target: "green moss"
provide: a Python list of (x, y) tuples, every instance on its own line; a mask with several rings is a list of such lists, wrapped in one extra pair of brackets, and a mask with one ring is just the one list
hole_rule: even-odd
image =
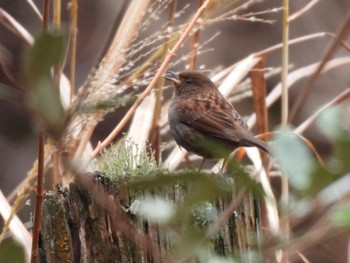
[(99, 160), (99, 170), (107, 176), (113, 181), (120, 181), (120, 179), (140, 177), (147, 176), (152, 176), (156, 174), (163, 173), (167, 173), (166, 169), (162, 168), (161, 164), (158, 165), (151, 150), (149, 145), (146, 145), (146, 147), (142, 147), (128, 140), (124, 140), (119, 143), (110, 147), (109, 149), (104, 151), (101, 158)]

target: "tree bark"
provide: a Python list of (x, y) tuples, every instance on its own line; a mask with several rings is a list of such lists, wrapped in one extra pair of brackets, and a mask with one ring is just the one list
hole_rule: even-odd
[[(41, 224), (40, 253), (40, 262), (126, 262), (178, 262), (172, 255), (173, 243), (172, 236), (164, 230), (146, 220), (132, 214), (126, 209), (127, 205), (131, 204), (140, 193), (133, 193), (125, 189), (125, 184), (121, 183), (116, 184), (101, 175), (89, 175), (87, 181), (70, 184), (69, 188), (57, 188), (53, 191), (46, 194), (43, 205), (43, 215)], [(229, 256), (246, 252), (251, 249), (256, 249), (256, 235), (259, 224), (257, 206), (250, 194), (245, 194), (242, 201), (224, 226), (212, 237), (210, 246), (216, 254)], [(219, 214), (226, 209), (234, 197), (227, 198), (221, 198), (214, 202)], [(182, 199), (177, 195), (184, 195), (186, 191), (173, 190), (171, 194), (176, 201)]]

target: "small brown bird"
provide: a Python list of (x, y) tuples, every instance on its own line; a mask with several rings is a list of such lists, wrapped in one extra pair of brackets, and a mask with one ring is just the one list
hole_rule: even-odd
[(223, 96), (212, 81), (205, 75), (197, 71), (183, 71), (178, 74), (168, 71), (164, 78), (173, 82), (175, 87), (174, 95), (168, 113), (168, 117), (171, 130), (177, 144), (188, 151), (201, 156), (206, 159), (226, 158), (228, 154), (240, 146), (257, 147), (269, 153), (269, 148), (266, 142), (256, 139), (246, 123), (232, 105)]

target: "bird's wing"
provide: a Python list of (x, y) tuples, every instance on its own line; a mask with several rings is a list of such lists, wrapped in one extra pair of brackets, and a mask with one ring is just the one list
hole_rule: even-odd
[(211, 96), (191, 98), (191, 103), (186, 102), (184, 101), (178, 109), (178, 114), (181, 115), (180, 119), (187, 125), (206, 135), (235, 142), (239, 142), (241, 138), (241, 132), (250, 132), (247, 125), (241, 117), (235, 110), (231, 104), (223, 97), (213, 93)]

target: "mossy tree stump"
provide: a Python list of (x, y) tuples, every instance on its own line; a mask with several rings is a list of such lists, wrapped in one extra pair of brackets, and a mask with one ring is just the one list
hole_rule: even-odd
[[(194, 245), (187, 239), (181, 241), (181, 226), (159, 226), (142, 217), (130, 212), (129, 206), (139, 197), (146, 194), (154, 194), (163, 195), (177, 203), (192, 191), (190, 186), (178, 185), (162, 188), (160, 192), (129, 188), (126, 182), (113, 182), (104, 176), (91, 174), (81, 176), (77, 183), (70, 184), (68, 188), (57, 188), (52, 192), (47, 192), (43, 205), (43, 212), (41, 228), (40, 251), (40, 262), (170, 262), (196, 262), (189, 260), (197, 257), (179, 252), (179, 246), (178, 241)], [(251, 194), (245, 192), (233, 212), (227, 209), (236, 197), (235, 193), (215, 199), (208, 204), (213, 206), (215, 212), (209, 216), (193, 215), (192, 230), (207, 233), (204, 240), (199, 246), (206, 246), (214, 255), (231, 256), (242, 256), (245, 252), (256, 249), (256, 234), (259, 228), (258, 209)], [(223, 225), (218, 221), (226, 217)], [(225, 217), (221, 215), (230, 212)], [(192, 241), (197, 242), (198, 238)]]

